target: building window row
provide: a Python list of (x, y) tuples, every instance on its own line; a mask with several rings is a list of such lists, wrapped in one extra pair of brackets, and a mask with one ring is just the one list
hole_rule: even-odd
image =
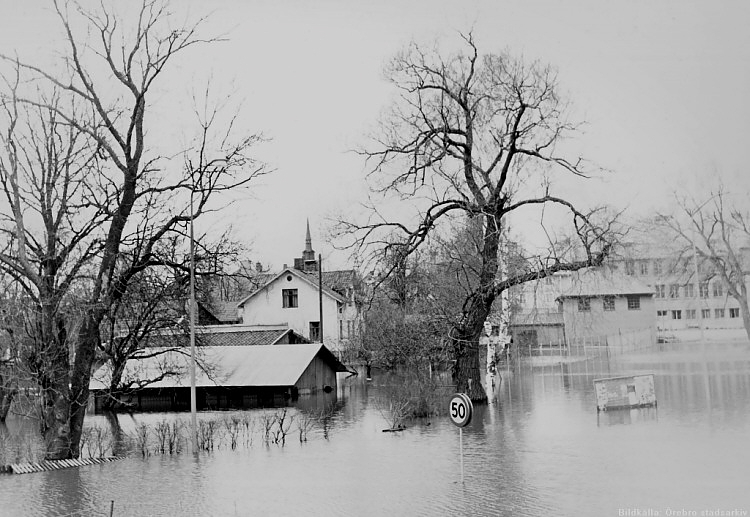
[[(624, 261), (625, 269), (625, 273), (632, 276), (636, 275), (643, 276), (653, 275), (658, 276), (670, 271), (688, 271), (693, 272), (696, 267), (693, 257), (684, 257), (676, 262), (668, 259), (665, 265), (665, 259), (655, 259), (651, 260), (645, 259), (629, 259)], [(697, 268), (699, 273), (709, 273), (714, 271), (710, 264), (699, 262)]]
[[(681, 297), (681, 293), (686, 298), (694, 298), (696, 294), (694, 284), (669, 284), (668, 286), (664, 284), (657, 284), (654, 286), (655, 298), (670, 298), (675, 299)], [(699, 297), (705, 299), (709, 297), (709, 282), (702, 282), (698, 284), (698, 291)], [(713, 282), (713, 297), (720, 297), (724, 296), (724, 285), (720, 282)]]
[[(693, 309), (686, 309), (684, 310), (657, 310), (657, 317), (666, 317), (671, 316), (671, 319), (677, 320), (682, 319), (684, 314), (685, 319), (697, 319), (697, 310)], [(713, 318), (720, 319), (725, 317), (726, 313), (724, 308), (717, 308), (713, 310)], [(729, 308), (729, 318), (740, 318), (740, 308)], [(700, 316), (703, 319), (711, 319), (712, 315), (712, 309), (701, 309)]]
[[(640, 296), (636, 295), (626, 295), (628, 310), (640, 310), (641, 304)], [(591, 312), (591, 297), (581, 297), (577, 299), (579, 313), (580, 312)], [(615, 296), (602, 296), (603, 311), (615, 311)]]
[(663, 272), (662, 260), (657, 259), (652, 261), (646, 260), (625, 260), (625, 273), (632, 276), (637, 274), (640, 276), (648, 276), (650, 272), (654, 275), (661, 275)]

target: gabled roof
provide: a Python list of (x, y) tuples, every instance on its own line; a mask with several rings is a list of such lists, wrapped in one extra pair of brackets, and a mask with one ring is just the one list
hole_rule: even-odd
[[(196, 370), (196, 387), (210, 387), (219, 386), (230, 387), (253, 386), (294, 386), (314, 358), (318, 356), (336, 372), (348, 372), (346, 368), (322, 343), (313, 344), (238, 346), (218, 346), (200, 347), (201, 360), (214, 367), (213, 379), (200, 369)], [(181, 351), (167, 351), (164, 355), (140, 360), (129, 360), (123, 377), (156, 378), (162, 370), (162, 364), (171, 363), (179, 366), (179, 374), (167, 377), (147, 387), (152, 388), (190, 387), (190, 355)], [(90, 383), (90, 389), (99, 390), (108, 388), (111, 373), (108, 365), (104, 365), (95, 372)]]
[[(285, 275), (291, 274), (304, 281), (317, 290), (318, 286), (317, 277), (307, 274), (292, 268), (287, 268), (275, 276), (260, 288), (237, 302), (238, 307), (242, 306), (250, 299), (270, 285)], [(322, 289), (323, 293), (339, 302), (345, 302), (345, 299), (335, 291), (331, 289), (324, 284)]]
[(356, 277), (356, 273), (353, 269), (346, 270), (324, 271), (322, 280), (324, 285), (343, 295), (345, 295), (347, 289), (355, 285)]
[(559, 299), (580, 297), (603, 296), (653, 295), (653, 289), (646, 284), (631, 276), (608, 269), (591, 269), (580, 272), (574, 279), (571, 286), (559, 295)]
[(238, 322), (240, 319), (238, 313), (237, 301), (213, 301), (207, 305), (202, 304), (200, 305), (210, 312), (220, 323), (231, 323)]

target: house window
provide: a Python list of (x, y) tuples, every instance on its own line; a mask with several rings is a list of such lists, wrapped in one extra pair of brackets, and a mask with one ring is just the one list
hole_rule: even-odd
[(689, 309), (685, 311), (685, 318), (688, 319), (696, 319), (696, 310), (694, 309)]
[(298, 289), (282, 289), (282, 308), (294, 308), (298, 307)]
[(738, 318), (740, 314), (740, 312), (739, 308), (730, 308), (729, 311), (729, 317), (732, 318)]
[(339, 339), (344, 339), (344, 322), (343, 320), (339, 320)]
[(628, 295), (627, 298), (628, 310), (639, 310), (640, 308), (640, 297), (638, 296), (632, 295)]
[(653, 263), (653, 271), (654, 275), (658, 275), (662, 274), (662, 264), (660, 260), (654, 260)]
[(699, 284), (699, 292), (700, 298), (708, 298), (709, 288), (708, 282), (703, 282)]
[(682, 319), (682, 311), (680, 310), (673, 310), (672, 309), (671, 314), (673, 320), (677, 320)]
[(713, 296), (716, 297), (722, 297), (723, 295), (723, 284), (720, 282), (714, 282), (713, 285)]
[(656, 285), (655, 286), (655, 297), (658, 298), (666, 298), (666, 293), (665, 284), (658, 284)]
[(603, 299), (603, 310), (606, 311), (614, 311), (615, 309), (615, 297), (613, 296), (605, 296)]
[(642, 261), (639, 263), (640, 275), (644, 276), (648, 275), (648, 261)]
[(701, 317), (704, 319), (710, 319), (711, 317), (711, 310), (709, 309), (702, 309), (701, 312)]
[(635, 273), (635, 264), (633, 260), (626, 260), (625, 263), (625, 271), (627, 275), (634, 275)]
[(668, 311), (666, 310), (657, 310), (657, 317), (665, 317), (668, 315)]
[(320, 322), (316, 321), (311, 321), (309, 324), (309, 339), (314, 342), (320, 341)]
[(692, 284), (686, 284), (684, 287), (684, 291), (686, 299), (687, 298), (691, 298), (695, 297), (695, 292), (694, 285)]
[(578, 311), (581, 312), (589, 312), (591, 309), (591, 302), (590, 298), (584, 297), (582, 298), (578, 298)]
[(672, 298), (679, 298), (679, 285), (677, 284), (670, 284), (669, 289), (669, 297)]
[(716, 308), (714, 312), (714, 317), (717, 318), (724, 318), (725, 314), (725, 312), (723, 308)]

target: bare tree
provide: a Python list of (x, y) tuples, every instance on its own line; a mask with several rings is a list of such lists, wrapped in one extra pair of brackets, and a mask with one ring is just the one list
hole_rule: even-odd
[(23, 303), (22, 304), (23, 293), (14, 292), (13, 285), (9, 286), (3, 285), (0, 294), (0, 423), (4, 423), (23, 384), (21, 379), (19, 359), (19, 352), (24, 346)]
[[(123, 297), (134, 278), (147, 269), (158, 266), (171, 266), (169, 257), (160, 256), (160, 243), (174, 234), (185, 236), (188, 223), (208, 211), (215, 194), (242, 186), (266, 170), (247, 155), (258, 136), (233, 137), (233, 119), (219, 133), (220, 121), (217, 110), (204, 108), (198, 112), (198, 135), (191, 149), (173, 152), (169, 156), (185, 156), (183, 163), (157, 153), (160, 134), (147, 131), (153, 91), (177, 55), (200, 43), (215, 41), (198, 37), (199, 22), (191, 26), (178, 25), (164, 1), (143, 0), (133, 23), (113, 12), (114, 7), (102, 4), (93, 12), (74, 3), (54, 4), (65, 35), (65, 74), (59, 75), (47, 69), (6, 56), (1, 57), (29, 80), (7, 82), (14, 87), (4, 98), (11, 119), (18, 119), (16, 106), (41, 110), (81, 142), (80, 152), (66, 154), (54, 181), (21, 185), (15, 164), (34, 152), (21, 150), (11, 121), (5, 142), (8, 163), (3, 165), (4, 189), (12, 211), (5, 218), (13, 223), (3, 267), (39, 299), (42, 324), (49, 336), (47, 347), (38, 354), (42, 369), (52, 375), (49, 401), (43, 415), (48, 459), (77, 457), (89, 391), (89, 384), (103, 321), (113, 303)], [(61, 296), (79, 280), (80, 311), (74, 335), (70, 335), (56, 308)], [(28, 209), (45, 211), (49, 205), (59, 215), (49, 215), (50, 224), (41, 231), (25, 218)], [(54, 198), (48, 206), (28, 191), (39, 185), (52, 188)], [(46, 281), (56, 288), (47, 301), (37, 294)], [(19, 91), (18, 84), (31, 85), (35, 90)], [(55, 91), (53, 96), (34, 95), (39, 91)], [(79, 203), (70, 205), (71, 193), (78, 195)], [(38, 243), (55, 243), (44, 250)], [(80, 22), (85, 31), (77, 33)]]
[(18, 96), (21, 69), (17, 65), (14, 75), (7, 79), (8, 93), (3, 99), (4, 130), (0, 139), (3, 145), (0, 161), (0, 182), (5, 200), (0, 211), (2, 241), (0, 245), (0, 270), (15, 283), (15, 289), (29, 302), (22, 319), (29, 336), (29, 346), (17, 351), (23, 368), (37, 383), (40, 389), (42, 410), (40, 430), (47, 443), (56, 448), (60, 420), (67, 420), (70, 353), (69, 330), (63, 309), (65, 294), (74, 287), (84, 267), (99, 252), (99, 244), (93, 236), (104, 222), (105, 212), (90, 200), (101, 193), (85, 188), (85, 178), (94, 174), (97, 160), (96, 150), (88, 136), (76, 127), (64, 123), (57, 114), (62, 99), (55, 89), (50, 96), (43, 96), (33, 105), (21, 102)]
[(750, 199), (747, 193), (729, 194), (721, 184), (715, 190), (700, 198), (686, 196), (678, 197), (679, 212), (675, 214), (661, 214), (658, 220), (677, 237), (680, 259), (679, 263), (686, 269), (685, 276), (689, 277), (693, 276), (692, 258), (695, 253), (703, 276), (697, 282), (704, 282), (714, 278), (720, 279), (727, 289), (727, 294), (737, 301), (747, 335), (750, 339), (750, 314), (748, 310), (748, 278), (750, 274), (750, 212), (748, 208)]
[[(106, 377), (109, 387), (106, 391), (103, 408), (116, 409), (128, 405), (127, 400), (139, 391), (163, 379), (184, 374), (183, 360), (180, 364), (173, 359), (179, 359), (180, 352), (190, 354), (185, 344), (189, 335), (188, 319), (186, 312), (189, 302), (189, 256), (182, 251), (186, 248), (183, 238), (175, 237), (163, 240), (159, 255), (164, 262), (169, 262), (171, 266), (157, 266), (143, 271), (133, 278), (124, 296), (114, 301), (102, 322), (101, 339), (97, 353), (109, 366)], [(227, 232), (210, 241), (205, 235), (196, 238), (199, 250), (195, 254), (195, 262), (199, 299), (211, 301), (209, 295), (203, 294), (206, 280), (222, 273), (227, 268), (227, 262), (233, 262), (245, 248), (241, 243), (232, 240)], [(158, 370), (142, 375), (126, 375), (126, 366), (131, 362), (162, 357)], [(200, 347), (205, 344), (200, 333), (197, 337), (197, 362), (202, 371), (212, 377), (215, 367), (201, 353)]]
[[(570, 202), (551, 193), (551, 177), (560, 171), (580, 178), (588, 175), (583, 159), (568, 160), (556, 153), (561, 140), (578, 128), (565, 119), (565, 105), (557, 94), (556, 77), (551, 69), (535, 64), (527, 65), (505, 53), (480, 56), (471, 34), (462, 38), (464, 51), (448, 55), (413, 44), (395, 57), (385, 73), (401, 94), (381, 123), (380, 132), (371, 148), (361, 151), (372, 166), (373, 191), (387, 196), (395, 195), (420, 208), (415, 226), (396, 220), (374, 209), (368, 223), (343, 222), (339, 232), (357, 236), (356, 246), (378, 249), (381, 256), (392, 252), (394, 235), (400, 237), (399, 253), (409, 255), (424, 245), (430, 234), (460, 215), (479, 221), (482, 229), (476, 287), (463, 300), (462, 310), (449, 333), (455, 361), (454, 378), (458, 388), (476, 401), (486, 400), (479, 364), (479, 337), (496, 297), (511, 286), (563, 270), (574, 270), (600, 264), (612, 246), (608, 220), (601, 227), (593, 221), (602, 211), (580, 211)], [(578, 243), (579, 258), (557, 254), (541, 260), (538, 267), (499, 278), (499, 254), (505, 216), (523, 209), (554, 205), (568, 212)]]

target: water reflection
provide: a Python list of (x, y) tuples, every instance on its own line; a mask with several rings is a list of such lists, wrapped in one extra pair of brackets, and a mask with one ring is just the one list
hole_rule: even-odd
[(645, 407), (643, 408), (623, 409), (619, 409), (597, 412), (597, 426), (610, 425), (635, 424), (649, 422), (658, 422), (658, 412), (656, 407)]
[[(617, 515), (620, 509), (651, 508), (665, 515), (667, 507), (691, 510), (749, 508), (745, 492), (750, 483), (750, 451), (746, 444), (750, 429), (750, 355), (737, 353), (704, 361), (700, 353), (680, 354), (670, 352), (552, 363), (547, 357), (545, 364), (521, 363), (516, 370), (502, 370), (494, 388), (492, 405), (475, 407), (474, 420), (464, 431), (465, 483), (460, 483), (457, 429), (443, 416), (417, 422), (401, 433), (381, 433), (387, 423), (376, 406), (380, 389), (377, 385), (345, 386), (331, 399), (302, 399), (294, 411), (313, 413), (331, 406), (326, 422), (312, 432), (306, 444), (290, 441), (283, 447), (256, 442), (251, 448), (232, 451), (227, 448), (200, 455), (133, 457), (116, 463), (33, 475), (0, 476), (0, 515), (107, 515), (114, 500), (114, 515), (549, 515)], [(642, 373), (655, 374), (658, 407), (597, 413), (593, 382), (594, 378)], [(127, 433), (141, 422), (156, 422), (169, 414), (128, 415), (108, 424)], [(107, 426), (106, 417), (97, 417), (92, 422)]]

